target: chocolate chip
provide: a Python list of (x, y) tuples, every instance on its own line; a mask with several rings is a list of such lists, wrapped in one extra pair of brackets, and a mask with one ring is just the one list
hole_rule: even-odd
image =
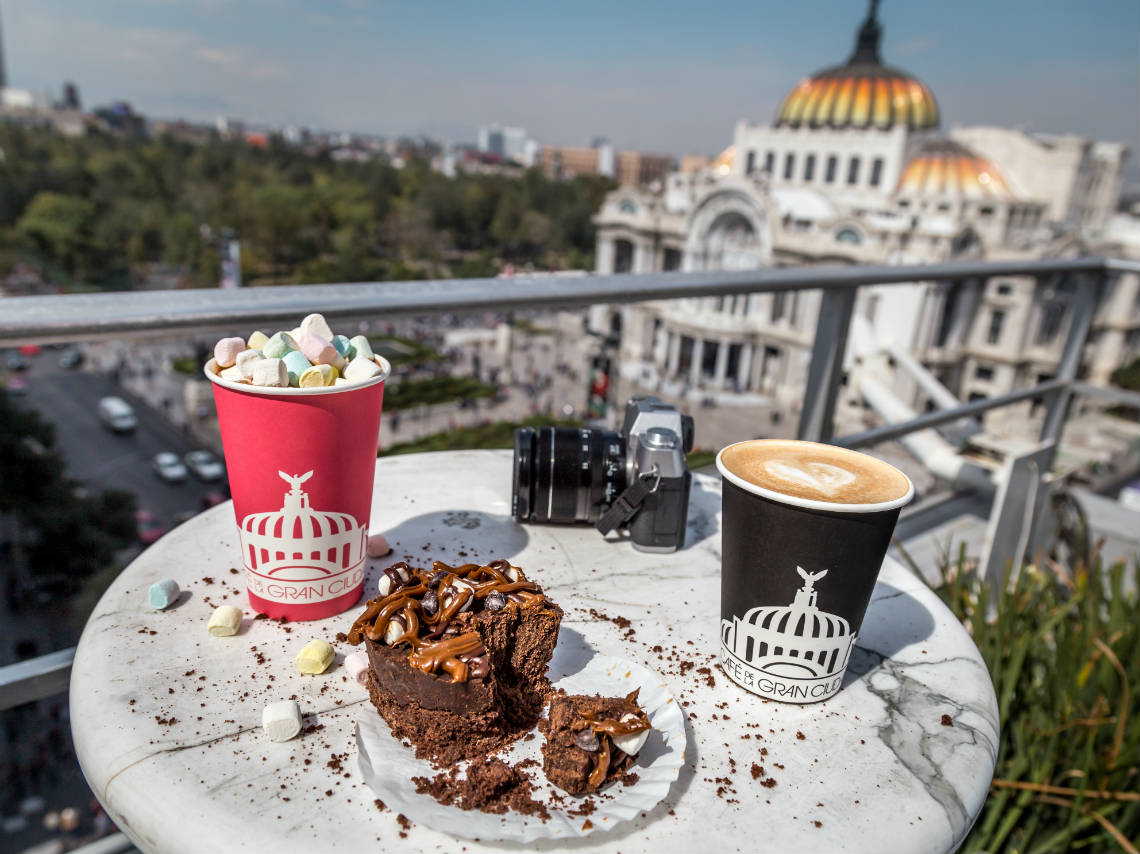
[(590, 728), (586, 728), (575, 733), (574, 736), (575, 744), (580, 748), (589, 752), (596, 752), (601, 748), (596, 734)]
[(439, 603), (437, 595), (434, 590), (427, 590), (424, 594), (421, 600), (421, 604), (425, 613), (430, 616), (434, 616), (437, 612), (439, 607)]
[(489, 611), (499, 611), (505, 608), (507, 603), (507, 598), (501, 591), (493, 591), (485, 598), (485, 609)]
[(442, 581), (446, 577), (447, 572), (443, 570), (435, 570), (428, 579), (428, 587), (432, 589), (437, 589)]

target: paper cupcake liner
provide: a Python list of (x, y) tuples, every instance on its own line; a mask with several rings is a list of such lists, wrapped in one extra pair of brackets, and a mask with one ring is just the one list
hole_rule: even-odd
[[(640, 688), (638, 700), (654, 728), (632, 769), (640, 779), (630, 787), (617, 783), (593, 795), (576, 797), (550, 786), (539, 766), (528, 771), (535, 785), (534, 798), (546, 804), (551, 817), (547, 820), (510, 811), (501, 815), (442, 805), (428, 794), (417, 794), (410, 778), (421, 776), (431, 778), (440, 772), (425, 761), (414, 758), (412, 749), (393, 737), (388, 727), (371, 705), (362, 708), (356, 719), (360, 769), (367, 784), (389, 808), (428, 828), (469, 839), (527, 842), (545, 838), (575, 838), (610, 829), (653, 808), (666, 797), (684, 762), (686, 739), (683, 712), (662, 677), (636, 663), (609, 656), (593, 656), (578, 671), (564, 676), (554, 684), (570, 694), (599, 694), (603, 696), (624, 696)], [(527, 742), (518, 741), (499, 755), (511, 765), (532, 757), (541, 763), (541, 735)], [(569, 814), (589, 797), (597, 808), (587, 816)], [(567, 804), (558, 808), (549, 801), (553, 792), (560, 794)], [(591, 826), (583, 830), (587, 817)]]

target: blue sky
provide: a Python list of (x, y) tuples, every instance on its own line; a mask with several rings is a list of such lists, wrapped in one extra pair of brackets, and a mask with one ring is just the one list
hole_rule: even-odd
[[(867, 4), (861, 0), (781, 2), (594, 2), (496, 2), (369, 2), (365, 0), (0, 0), (6, 64), (11, 85), (56, 91), (67, 78), (77, 82), (87, 106), (122, 97), (152, 116), (210, 119), (221, 113), (260, 122), (394, 134), (427, 132), (458, 141), (474, 140), (478, 124), (496, 121), (523, 126), (544, 143), (579, 144), (606, 135), (620, 147), (672, 153), (715, 153), (730, 142), (736, 120), (769, 121), (785, 93), (804, 75), (847, 58)], [(989, 123), (1123, 140), (1133, 148), (1131, 173), (1136, 174), (1140, 140), (1140, 4), (1133, 0), (957, 0), (883, 0), (884, 60), (916, 75), (935, 91), (945, 125)]]

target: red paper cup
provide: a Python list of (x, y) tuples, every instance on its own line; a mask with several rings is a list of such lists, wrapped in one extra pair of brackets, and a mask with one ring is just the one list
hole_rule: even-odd
[(376, 357), (383, 374), (365, 382), (317, 389), (271, 388), (236, 383), (220, 378), (213, 358), (205, 366), (213, 386), (250, 604), (259, 613), (292, 621), (316, 620), (338, 614), (358, 603), (362, 593), (384, 383), (391, 370), (384, 358)]

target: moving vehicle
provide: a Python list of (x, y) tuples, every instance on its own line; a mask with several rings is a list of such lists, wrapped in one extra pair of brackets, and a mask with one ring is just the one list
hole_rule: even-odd
[(155, 514), (145, 509), (141, 509), (136, 512), (137, 535), (139, 542), (144, 545), (151, 545), (167, 532), (161, 524)]
[(206, 482), (219, 480), (225, 475), (225, 469), (221, 462), (210, 452), (206, 450), (195, 450), (184, 455), (183, 459), (186, 466), (196, 477)]
[(184, 480), (187, 476), (187, 468), (175, 453), (169, 452), (161, 452), (152, 459), (152, 467), (157, 476), (164, 481), (173, 483)]
[(73, 369), (77, 368), (83, 363), (84, 359), (82, 351), (73, 347), (63, 351), (59, 358), (59, 367), (66, 369)]
[(126, 401), (119, 397), (113, 396), (102, 398), (99, 402), (97, 411), (100, 421), (109, 429), (117, 433), (132, 433), (137, 427), (137, 418), (133, 409)]

